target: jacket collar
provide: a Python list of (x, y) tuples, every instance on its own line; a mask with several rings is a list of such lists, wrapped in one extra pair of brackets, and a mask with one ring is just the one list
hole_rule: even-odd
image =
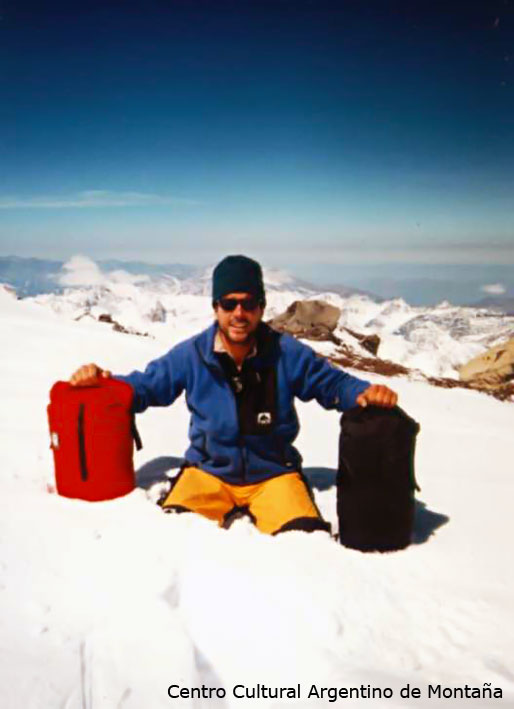
[[(274, 331), (267, 325), (261, 322), (257, 331), (257, 354), (252, 358), (252, 362), (255, 367), (259, 369), (272, 365), (276, 360), (278, 349), (278, 339), (281, 335)], [(218, 358), (214, 350), (214, 345), (216, 334), (218, 330), (218, 323), (214, 322), (212, 325), (198, 335), (195, 339), (195, 345), (201, 357), (208, 366), (213, 367), (220, 371), (222, 371)]]

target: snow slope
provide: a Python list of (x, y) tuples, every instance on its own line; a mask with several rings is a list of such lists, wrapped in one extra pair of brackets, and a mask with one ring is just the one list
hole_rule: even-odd
[[(118, 333), (93, 320), (70, 321), (42, 305), (0, 293), (4, 341), (0, 354), (2, 386), (0, 485), (4, 509), (0, 520), (0, 702), (2, 709), (157, 709), (170, 706), (233, 707), (258, 701), (261, 707), (281, 706), (286, 700), (245, 700), (232, 697), (233, 685), (301, 686), (301, 700), (290, 700), (294, 706), (329, 706), (329, 700), (306, 699), (310, 687), (353, 687), (362, 684), (394, 689), (392, 699), (345, 700), (348, 706), (387, 707), (458, 705), (514, 707), (514, 644), (512, 614), (512, 442), (513, 406), (472, 391), (440, 389), (402, 379), (386, 381), (399, 392), (403, 407), (422, 424), (417, 455), (417, 473), (422, 489), (415, 544), (401, 553), (364, 555), (344, 548), (323, 533), (292, 532), (275, 538), (262, 535), (243, 519), (226, 531), (195, 515), (164, 516), (142, 488), (119, 500), (97, 503), (65, 499), (46, 492), (52, 469), (45, 412), (49, 388), (54, 380), (67, 377), (79, 364), (92, 360), (121, 373), (141, 366), (164, 349), (161, 341)], [(188, 416), (183, 397), (170, 408), (147, 411), (138, 422), (145, 446), (136, 458), (137, 466), (168, 456), (167, 466), (176, 466), (186, 444)], [(303, 428), (298, 442), (307, 474), (325, 479), (336, 466), (338, 417), (313, 403), (298, 405)], [(428, 686), (462, 687), (466, 684), (483, 689), (485, 682), (502, 689), (503, 699), (457, 700), (428, 698)], [(225, 687), (227, 696), (222, 700), (169, 699), (166, 689), (171, 685)], [(324, 514), (335, 524), (335, 487), (315, 492)], [(422, 699), (401, 700), (398, 689), (407, 682), (422, 689)], [(190, 331), (190, 324), (170, 338), (169, 347)]]

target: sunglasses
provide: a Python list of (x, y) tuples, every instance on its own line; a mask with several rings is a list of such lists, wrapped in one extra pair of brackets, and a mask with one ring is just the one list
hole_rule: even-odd
[(235, 310), (240, 304), (245, 312), (250, 312), (255, 310), (261, 303), (260, 299), (254, 296), (250, 296), (242, 299), (232, 298), (221, 298), (217, 301), (219, 305), (224, 311), (231, 312)]

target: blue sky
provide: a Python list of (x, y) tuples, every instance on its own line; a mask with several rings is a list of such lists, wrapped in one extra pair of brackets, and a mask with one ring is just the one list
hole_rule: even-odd
[(0, 110), (0, 253), (65, 258), (80, 251), (94, 258), (112, 257), (167, 262), (209, 263), (228, 252), (243, 251), (274, 265), (330, 272), (339, 264), (514, 264), (514, 14), (511, 0), (477, 3), (301, 1), (170, 2), (91, 2), (76, 10), (71, 3), (4, 3), (0, 28), (0, 58), (3, 104)]

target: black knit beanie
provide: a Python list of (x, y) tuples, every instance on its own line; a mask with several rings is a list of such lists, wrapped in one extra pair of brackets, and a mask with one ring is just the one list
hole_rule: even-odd
[(224, 258), (215, 268), (213, 272), (212, 285), (212, 291), (213, 305), (217, 302), (219, 298), (231, 293), (239, 292), (252, 294), (258, 298), (265, 304), (265, 296), (262, 271), (261, 266), (255, 261), (242, 255), (232, 255)]

